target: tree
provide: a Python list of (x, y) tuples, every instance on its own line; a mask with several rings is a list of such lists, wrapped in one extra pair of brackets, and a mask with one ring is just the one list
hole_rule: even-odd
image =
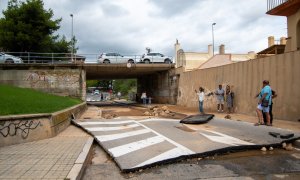
[(44, 4), (42, 0), (27, 0), (24, 2), (20, 2), (17, 0), (9, 0), (7, 10), (3, 11), (4, 18), (0, 18), (0, 47), (7, 51), (18, 52), (61, 52), (70, 52), (71, 42), (66, 41), (65, 37), (60, 38), (59, 35), (54, 35), (52, 34), (60, 28), (61, 18), (52, 20), (53, 15), (53, 11), (49, 8), (48, 10), (44, 9)]
[(127, 95), (129, 93), (136, 92), (137, 83), (136, 79), (127, 79), (123, 80), (117, 80), (113, 81), (113, 87), (115, 92), (121, 92), (123, 95)]

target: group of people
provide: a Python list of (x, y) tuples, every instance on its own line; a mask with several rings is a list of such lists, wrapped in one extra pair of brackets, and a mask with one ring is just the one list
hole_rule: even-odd
[[(272, 108), (273, 104), (272, 99), (273, 99), (278, 96), (277, 95), (275, 91), (271, 88), (268, 80), (264, 80), (263, 82), (263, 86), (260, 92), (254, 97), (259, 99), (256, 111), (257, 113), (258, 119), (258, 123), (254, 124), (257, 126), (259, 125), (263, 125), (272, 126), (273, 121), (273, 117)], [(234, 93), (233, 93), (232, 89), (233, 88), (228, 85), (226, 86), (225, 90), (224, 90), (222, 85), (220, 84), (215, 92), (213, 94), (212, 92), (207, 94), (204, 93), (204, 88), (202, 87), (199, 88), (199, 91), (195, 90), (196, 93), (198, 97), (199, 103), (199, 110), (201, 114), (205, 114), (204, 113), (203, 105), (204, 107), (205, 96), (209, 96), (214, 94), (216, 95), (217, 105), (217, 111), (220, 112), (224, 112), (224, 103), (226, 102), (228, 112), (226, 113), (231, 113), (234, 111), (233, 108)]]
[(199, 88), (199, 91), (195, 90), (196, 94), (197, 92), (199, 103), (199, 110), (201, 114), (204, 114), (203, 106), (204, 104), (205, 96), (209, 96), (213, 94), (215, 94), (217, 99), (217, 111), (220, 112), (224, 112), (224, 104), (226, 101), (228, 112), (228, 113), (232, 113), (233, 111), (233, 104), (234, 94), (232, 91), (230, 86), (228, 85), (227, 85), (225, 90), (224, 90), (222, 85), (220, 84), (218, 88), (214, 93), (210, 93), (206, 94), (204, 92), (204, 88), (202, 87)]
[(258, 123), (254, 124), (257, 125), (255, 126), (262, 125), (272, 126), (273, 121), (273, 117), (272, 108), (273, 104), (272, 99), (276, 98), (277, 96), (276, 92), (271, 88), (268, 80), (264, 80), (263, 82), (263, 86), (260, 92), (254, 97), (256, 98), (258, 97), (259, 99), (256, 112), (257, 112), (258, 119)]

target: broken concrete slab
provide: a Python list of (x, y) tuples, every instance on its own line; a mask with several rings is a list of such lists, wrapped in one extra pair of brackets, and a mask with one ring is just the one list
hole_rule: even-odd
[(274, 147), (278, 147), (284, 142), (290, 142), (300, 138), (300, 133), (294, 133), (294, 137), (287, 139), (276, 138), (267, 134), (270, 132), (277, 132), (281, 134), (291, 133), (291, 131), (272, 127), (262, 126), (257, 127), (250, 123), (234, 121), (230, 121), (222, 119), (215, 119), (203, 125), (188, 125), (188, 127), (194, 129), (193, 131), (187, 131), (183, 128), (177, 128), (181, 125), (178, 120), (168, 119), (153, 118), (144, 120), (119, 119), (103, 120), (86, 120), (76, 121), (75, 123), (94, 136), (96, 140), (108, 154), (110, 154), (123, 172), (130, 172), (160, 164), (169, 163), (193, 157), (203, 157), (213, 155), (217, 153), (224, 153), (229, 151), (255, 149)]

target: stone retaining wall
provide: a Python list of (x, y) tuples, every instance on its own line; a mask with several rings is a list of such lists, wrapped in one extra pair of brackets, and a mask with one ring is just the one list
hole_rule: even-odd
[(67, 109), (50, 114), (34, 114), (24, 115), (2, 116), (0, 118), (0, 147), (10, 145), (28, 142), (49, 138), (54, 137), (65, 129), (70, 125), (70, 122), (73, 117), (77, 117), (85, 110), (87, 106), (85, 102)]

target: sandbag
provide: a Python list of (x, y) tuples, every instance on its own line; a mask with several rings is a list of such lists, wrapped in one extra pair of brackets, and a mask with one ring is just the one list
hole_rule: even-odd
[(213, 114), (199, 114), (197, 115), (193, 115), (186, 117), (180, 121), (180, 123), (189, 124), (201, 124), (206, 123), (215, 117), (214, 116)]

